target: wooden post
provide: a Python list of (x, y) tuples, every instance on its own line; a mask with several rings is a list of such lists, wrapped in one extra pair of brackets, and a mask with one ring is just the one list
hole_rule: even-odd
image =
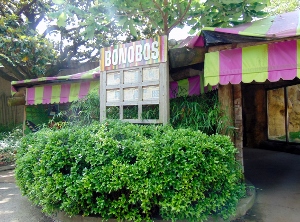
[(161, 122), (165, 125), (169, 123), (170, 115), (170, 110), (169, 83), (169, 71), (168, 66), (169, 68), (168, 62), (166, 63), (161, 63), (159, 68), (160, 68), (160, 92), (159, 112), (159, 118)]
[(25, 131), (26, 125), (25, 121), (26, 123), (26, 117), (27, 119), (26, 114), (26, 105), (24, 105), (24, 110), (23, 123), (23, 136), (25, 136)]
[[(226, 116), (228, 119), (227, 124), (226, 122), (227, 127), (231, 127), (234, 126), (234, 122), (233, 103), (233, 89), (231, 84), (227, 84), (229, 85), (219, 85), (218, 90), (218, 96), (222, 111), (224, 116)], [(231, 132), (229, 135), (232, 141), (233, 143), (234, 141), (234, 136)], [(224, 129), (223, 135), (224, 134), (225, 134), (227, 129)]]
[(238, 150), (239, 152), (236, 157), (236, 158), (241, 164), (244, 172), (243, 159), (243, 129), (242, 106), (242, 97), (241, 84), (235, 85), (228, 84), (226, 85), (219, 85), (218, 93), (219, 97), (220, 104), (224, 114), (225, 115), (229, 118), (228, 125), (229, 126), (234, 126), (235, 130), (234, 131), (234, 135), (230, 134), (230, 137), (235, 146)]
[(241, 164), (243, 168), (243, 172), (244, 170), (243, 157), (243, 124), (242, 105), (242, 91), (241, 82), (240, 84), (234, 85), (233, 86), (233, 92), (234, 112), (234, 124), (236, 129), (234, 143), (239, 152), (236, 157), (237, 159)]

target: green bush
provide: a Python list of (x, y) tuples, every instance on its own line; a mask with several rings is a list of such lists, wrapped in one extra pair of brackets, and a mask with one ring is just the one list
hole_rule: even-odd
[(215, 135), (209, 136), (201, 132), (184, 129), (174, 129), (169, 126), (145, 125), (138, 125), (111, 121), (101, 124), (94, 124), (84, 127), (65, 127), (60, 130), (43, 129), (37, 133), (28, 135), (23, 138), (18, 156), (16, 170), (16, 178), (23, 195), (27, 195), (33, 203), (42, 207), (43, 211), (50, 214), (58, 210), (64, 211), (69, 214), (96, 215), (105, 218), (115, 218), (135, 221), (150, 220), (156, 218), (170, 219), (174, 220), (185, 219), (192, 221), (200, 221), (206, 219), (210, 215), (218, 215), (225, 218), (234, 213), (238, 201), (245, 193), (240, 165), (235, 161), (235, 155), (237, 151), (227, 136)]

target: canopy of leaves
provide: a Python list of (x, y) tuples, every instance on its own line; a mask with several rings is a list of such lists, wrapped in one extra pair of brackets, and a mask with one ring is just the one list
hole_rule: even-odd
[[(266, 13), (262, 10), (269, 4), (269, 0), (180, 0), (139, 0), (135, 1), (125, 0), (104, 0), (102, 1), (95, 1), (90, 5), (89, 16), (90, 19), (84, 21), (87, 26), (84, 33), (88, 38), (92, 37), (97, 29), (103, 26), (103, 22), (112, 23), (126, 35), (131, 34), (131, 38), (126, 40), (130, 40), (140, 38), (150, 37), (157, 34), (162, 35), (168, 35), (173, 28), (178, 27), (182, 27), (186, 25), (191, 26), (193, 30), (198, 30), (205, 26), (219, 26), (224, 27), (231, 26), (251, 21), (254, 18), (266, 17)], [(81, 13), (78, 9), (67, 16), (63, 10), (58, 18), (59, 24), (64, 25), (66, 20), (75, 13), (76, 15)], [(67, 4), (65, 0), (64, 5), (71, 7), (73, 0), (69, 0)]]
[(271, 15), (275, 15), (284, 13), (300, 9), (300, 1), (298, 0), (272, 0), (269, 2), (271, 2), (270, 6), (266, 8), (266, 11)]
[(42, 76), (56, 75), (61, 69), (74, 68), (84, 62), (99, 60), (99, 48), (127, 41), (132, 41), (157, 35), (168, 35), (174, 27), (191, 26), (195, 32), (205, 26), (232, 26), (266, 15), (262, 10), (268, 4), (269, 0), (152, 0), (89, 0), (85, 1), (77, 0), (2, 0), (0, 4), (0, 62), (6, 69), (0, 73), (1, 77), (11, 80), (31, 78)]
[[(40, 9), (37, 10), (36, 14), (31, 15), (26, 6), (29, 6), (27, 1), (5, 1), (0, 3), (0, 63), (4, 66), (6, 71), (0, 70), (0, 76), (9, 81), (28, 78), (34, 78), (41, 75), (49, 75), (46, 70), (48, 63), (54, 64), (56, 54), (51, 44), (45, 39), (40, 37), (33, 28), (39, 23)], [(35, 15), (36, 19), (33, 18)]]

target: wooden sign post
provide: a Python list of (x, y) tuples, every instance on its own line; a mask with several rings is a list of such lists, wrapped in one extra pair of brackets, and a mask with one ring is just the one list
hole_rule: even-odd
[[(160, 123), (167, 124), (169, 120), (169, 74), (167, 56), (167, 36), (162, 36), (152, 39), (143, 40), (135, 42), (128, 43), (101, 49), (101, 56), (100, 67), (101, 71), (100, 80), (100, 121), (107, 119), (107, 110), (110, 108), (118, 111), (119, 119), (133, 123)], [(157, 119), (145, 119), (142, 114), (145, 106), (158, 105), (159, 109), (159, 115)], [(124, 111), (129, 107), (138, 112), (136, 118), (128, 118)]]

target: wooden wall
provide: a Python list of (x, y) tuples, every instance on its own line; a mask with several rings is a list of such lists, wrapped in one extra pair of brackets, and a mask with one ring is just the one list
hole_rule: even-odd
[(0, 78), (0, 125), (5, 126), (9, 125), (10, 124), (17, 124), (22, 123), (23, 119), (23, 114), (24, 106), (21, 106), (9, 107), (7, 103), (8, 98), (11, 96), (11, 91), (10, 82)]

